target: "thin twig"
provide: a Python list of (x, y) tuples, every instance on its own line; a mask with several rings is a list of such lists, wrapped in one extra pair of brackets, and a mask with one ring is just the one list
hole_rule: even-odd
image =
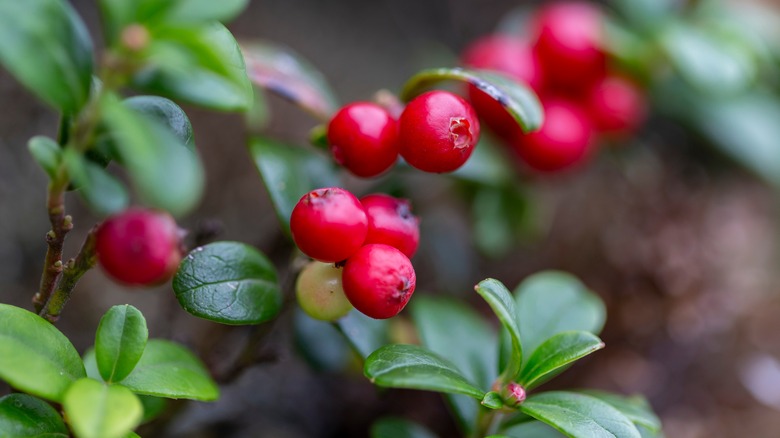
[(68, 178), (57, 178), (57, 181), (51, 181), (49, 185), (47, 204), (48, 213), (52, 229), (46, 235), (46, 240), (48, 247), (45, 258), (39, 291), (34, 295), (33, 301), (37, 313), (41, 311), (53, 292), (58, 279), (63, 270), (62, 253), (66, 235), (73, 227), (72, 218), (65, 214), (64, 195), (66, 184), (60, 182)]

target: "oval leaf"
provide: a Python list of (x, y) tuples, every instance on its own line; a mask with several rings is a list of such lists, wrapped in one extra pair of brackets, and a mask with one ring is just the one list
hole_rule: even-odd
[(502, 430), (503, 435), (509, 438), (561, 438), (566, 435), (563, 435), (555, 429), (546, 424), (539, 421), (527, 421)]
[(486, 279), (479, 283), (475, 288), (476, 292), (483, 297), (490, 306), (509, 335), (511, 344), (511, 352), (504, 370), (502, 373), (503, 381), (514, 380), (520, 371), (521, 366), (523, 359), (523, 350), (517, 320), (517, 312), (515, 308), (515, 303), (510, 293), (502, 283), (494, 279)]
[(388, 343), (388, 332), (389, 324), (388, 320), (379, 320), (371, 318), (356, 310), (352, 310), (344, 317), (335, 322), (335, 325), (344, 336), (355, 351), (359, 354), (361, 358), (367, 358), (370, 354)]
[(60, 415), (52, 406), (40, 399), (24, 394), (11, 394), (0, 398), (0, 429), (2, 436), (13, 437), (35, 437), (58, 438), (69, 438), (69, 432)]
[(257, 40), (241, 42), (241, 47), (247, 66), (247, 72), (252, 83), (256, 86), (269, 91), (291, 102), (321, 120), (327, 121), (339, 107), (338, 100), (325, 78), (323, 74), (301, 56), (288, 47), (267, 41)]
[(606, 317), (606, 311), (603, 303), (599, 297), (590, 291), (575, 277), (567, 273), (556, 271), (547, 271), (531, 275), (517, 287), (514, 292), (523, 346), (529, 351), (533, 352), (547, 339), (561, 332), (568, 331), (585, 331), (597, 334), (602, 330)]
[(55, 141), (45, 136), (35, 136), (30, 139), (28, 143), (28, 149), (35, 160), (51, 179), (55, 179), (62, 157), (62, 151), (59, 144)]
[(386, 417), (377, 421), (371, 426), (370, 438), (435, 438), (437, 436), (424, 427), (414, 422), (400, 418)]
[(42, 318), (24, 309), (0, 303), (0, 377), (15, 388), (42, 398), (59, 402), (67, 389), (73, 382), (86, 375), (84, 367), (78, 353), (68, 339), (51, 324)]
[(212, 21), (226, 22), (232, 19), (243, 11), (249, 3), (249, 0), (221, 0), (217, 3), (212, 0), (180, 0), (171, 3), (169, 9), (165, 11), (165, 21), (171, 23), (204, 23)]
[(119, 383), (139, 394), (178, 399), (181, 398), (208, 401), (217, 399), (219, 395), (218, 388), (199, 359), (183, 346), (172, 342), (160, 339), (153, 339), (148, 341), (142, 357), (130, 375)]
[(148, 337), (148, 331), (145, 318), (138, 309), (129, 305), (114, 306), (105, 313), (101, 319), (96, 333), (95, 348), (96, 361), (100, 374), (105, 381), (110, 383), (120, 381), (129, 375), (142, 356)]
[(19, 81), (45, 102), (66, 113), (74, 113), (83, 106), (89, 97), (93, 64), (92, 43), (84, 24), (66, 0), (25, 0), (23, 1), (0, 1), (0, 62)]
[(265, 138), (255, 138), (249, 142), (249, 150), (259, 171), (284, 231), (290, 236), (289, 221), (293, 208), (302, 196), (315, 188), (336, 186), (340, 185), (330, 160), (323, 155), (306, 149), (281, 144)]
[(92, 210), (101, 215), (108, 215), (126, 209), (129, 204), (129, 196), (121, 182), (110, 174), (104, 168), (77, 152), (69, 148), (63, 151), (63, 160), (66, 166), (68, 173), (83, 199)]
[(169, 99), (158, 96), (134, 96), (124, 100), (123, 103), (130, 108), (138, 112), (154, 119), (169, 129), (179, 140), (183, 144), (192, 149), (194, 146), (193, 129), (190, 121), (188, 117), (181, 107)]
[(103, 102), (104, 117), (123, 164), (127, 169), (140, 195), (145, 203), (151, 206), (166, 210), (177, 216), (184, 215), (197, 205), (203, 191), (204, 181), (203, 169), (197, 154), (183, 144), (171, 131), (161, 124), (134, 111), (119, 101), (113, 95)]
[(483, 399), (485, 393), (470, 382), (449, 362), (435, 354), (421, 347), (412, 345), (395, 344), (385, 346), (374, 352), (365, 360), (364, 375), (373, 383), (382, 387), (405, 388), (416, 389), (467, 395), (479, 400)]
[(182, 262), (173, 280), (173, 288), (181, 306), (188, 312), (198, 317), (225, 324), (256, 324), (269, 320), (277, 315), (281, 307), (282, 298), (274, 267), (270, 261), (260, 252), (251, 246), (237, 242), (217, 242), (192, 250)]
[(582, 394), (560, 391), (553, 391), (530, 396), (520, 407), (521, 411), (551, 426), (568, 436), (574, 438), (588, 437), (593, 438), (641, 438), (639, 432), (629, 419), (618, 410), (599, 399)]
[(640, 426), (652, 433), (657, 433), (661, 431), (661, 422), (648, 403), (642, 396), (636, 396), (626, 397), (602, 391), (592, 390), (584, 390), (579, 392), (599, 399), (609, 404), (622, 413), (637, 426)]
[(408, 101), (425, 90), (442, 81), (459, 81), (472, 85), (501, 104), (505, 109), (516, 121), (525, 133), (531, 132), (539, 129), (543, 122), (543, 112), (541, 104), (537, 96), (528, 85), (497, 72), (456, 68), (441, 68), (435, 69), (423, 70), (412, 77), (406, 82), (401, 93), (401, 97), (404, 101)]
[(143, 409), (138, 397), (128, 389), (120, 385), (108, 385), (89, 378), (83, 378), (74, 383), (68, 390), (63, 400), (63, 406), (69, 422), (76, 435), (81, 438), (122, 438), (128, 435), (135, 427), (139, 425), (143, 414)]
[(524, 386), (526, 390), (530, 390), (548, 380), (568, 365), (604, 347), (604, 343), (595, 335), (582, 331), (572, 331), (559, 333), (548, 339), (533, 352), (523, 368), (519, 381)]

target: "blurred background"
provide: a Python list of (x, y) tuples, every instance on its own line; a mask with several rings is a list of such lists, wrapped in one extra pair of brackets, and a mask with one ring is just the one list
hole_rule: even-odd
[[(544, 176), (525, 174), (519, 178), (518, 213), (510, 216), (510, 242), (488, 234), (499, 225), (486, 213), (475, 213), (476, 188), (457, 179), (406, 172), (402, 177), (369, 183), (346, 177), (357, 193), (383, 186), (412, 200), (422, 223), (422, 246), (414, 262), (419, 277), (417, 292), (456, 295), (489, 314), (471, 288), (484, 277), (497, 277), (511, 288), (530, 273), (549, 268), (566, 270), (578, 276), (607, 302), (606, 349), (574, 366), (550, 387), (592, 387), (645, 395), (663, 420), (666, 436), (673, 438), (724, 437), (776, 437), (780, 428), (780, 283), (778, 276), (778, 187), (772, 180), (772, 162), (780, 162), (780, 118), (773, 119), (775, 132), (754, 124), (706, 126), (679, 114), (696, 113), (715, 96), (725, 107), (752, 92), (768, 99), (776, 110), (778, 40), (762, 34), (766, 54), (721, 60), (732, 71), (746, 70), (739, 59), (754, 62), (758, 71), (732, 93), (698, 93), (692, 102), (684, 93), (669, 93), (665, 81), (647, 80), (651, 117), (632, 138), (604, 148), (586, 165), (566, 173)], [(146, 315), (152, 337), (170, 338), (194, 347), (223, 386), (223, 396), (217, 403), (172, 403), (166, 415), (138, 431), (144, 437), (363, 437), (377, 417), (391, 413), (418, 421), (444, 437), (456, 436), (456, 425), (442, 398), (433, 393), (377, 390), (366, 380), (337, 337), (309, 338), (297, 317), (292, 288), (298, 259), (281, 231), (261, 179), (245, 148), (248, 134), (242, 116), (221, 114), (186, 106), (207, 171), (208, 190), (198, 210), (180, 223), (190, 230), (190, 243), (215, 238), (248, 242), (266, 252), (278, 267), (287, 299), (286, 310), (275, 321), (255, 327), (228, 327), (196, 319), (180, 309), (169, 285), (150, 290), (119, 287), (97, 269), (84, 276), (58, 325), (82, 353), (92, 342), (99, 318), (112, 304), (131, 303)], [(284, 43), (320, 69), (342, 102), (370, 99), (377, 89), (396, 90), (420, 68), (455, 65), (462, 50), (477, 38), (522, 21), (522, 11), (543, 2), (496, 0), (364, 1), (252, 0), (246, 12), (229, 26), (239, 40), (263, 39)], [(45, 211), (45, 177), (24, 148), (29, 136), (56, 134), (57, 116), (0, 70), (0, 300), (27, 308), (38, 284), (49, 226)], [(284, 100), (268, 97), (270, 116), (265, 135), (304, 146), (315, 120)], [(74, 253), (89, 228), (98, 220), (70, 193), (67, 202), (76, 226), (67, 243), (66, 254)], [(96, 40), (100, 41), (99, 13), (93, 0), (72, 0)], [(766, 20), (778, 16), (777, 3), (733, 0), (730, 8), (763, 8)], [(764, 141), (760, 155), (738, 149), (744, 139)], [(642, 4), (670, 4), (677, 12), (693, 6), (669, 0)], [(323, 353), (304, 359), (300, 347), (311, 350), (314, 343)], [(617, 19), (627, 32), (637, 30), (636, 21)], [(394, 326), (402, 335), (408, 328), (401, 317)], [(724, 147), (714, 135), (737, 138)], [(674, 65), (659, 61), (659, 71)], [(606, 10), (620, 18), (621, 8)], [(746, 107), (742, 115), (763, 109)]]

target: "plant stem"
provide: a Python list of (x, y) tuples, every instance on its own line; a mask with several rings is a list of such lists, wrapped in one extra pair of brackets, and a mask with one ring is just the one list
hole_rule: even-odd
[(39, 291), (34, 295), (33, 300), (36, 312), (40, 313), (46, 303), (49, 299), (55, 287), (57, 281), (63, 269), (62, 254), (66, 234), (73, 228), (72, 218), (65, 214), (64, 195), (68, 180), (63, 168), (57, 178), (49, 183), (47, 198), (47, 209), (52, 229), (46, 235), (48, 248), (46, 253)]
[(56, 289), (49, 299), (44, 307), (39, 314), (52, 323), (56, 322), (69, 298), (76, 284), (83, 275), (96, 264), (95, 239), (95, 235), (98, 227), (96, 224), (88, 233), (84, 242), (76, 257), (68, 261), (62, 268), (62, 274), (59, 279)]
[(477, 418), (477, 420), (473, 436), (475, 438), (480, 438), (494, 434), (498, 419), (501, 417), (501, 411), (487, 408), (480, 406)]

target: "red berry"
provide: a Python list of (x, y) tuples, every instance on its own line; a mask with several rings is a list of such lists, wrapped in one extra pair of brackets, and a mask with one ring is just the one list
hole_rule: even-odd
[(580, 1), (552, 3), (541, 8), (534, 19), (534, 26), (537, 37), (534, 47), (534, 51), (545, 73), (545, 81), (554, 88), (564, 88), (574, 91), (582, 90), (602, 76), (606, 67), (606, 57), (601, 45), (603, 30), (603, 17), (599, 9), (592, 4)]
[(414, 291), (416, 284), (416, 276), (410, 260), (401, 252), (397, 249), (385, 244), (367, 244), (346, 261), (342, 276), (343, 289), (348, 299), (356, 309), (368, 316), (377, 319), (385, 319), (395, 316), (405, 307)]
[(575, 104), (562, 100), (548, 100), (543, 103), (545, 118), (541, 129), (532, 133), (515, 137), (513, 146), (518, 155), (527, 165), (536, 170), (549, 172), (556, 171), (572, 166), (584, 160), (588, 154), (592, 138), (592, 127), (586, 116)]
[(364, 197), (360, 200), (366, 211), (368, 219), (368, 234), (364, 244), (380, 243), (392, 246), (399, 250), (411, 259), (419, 246), (419, 219), (411, 213), (411, 206), (408, 200), (400, 199), (384, 194), (373, 194)]
[(174, 219), (165, 212), (136, 208), (132, 208), (106, 219), (96, 233), (96, 249), (98, 260), (104, 271), (116, 280), (127, 285), (152, 285), (167, 281), (175, 272), (181, 259), (180, 240), (179, 229)]
[(361, 177), (370, 177), (378, 175), (390, 168), (398, 158), (398, 132), (397, 123), (385, 109), (373, 103), (363, 102), (357, 102), (345, 106), (339, 110), (331, 120), (328, 126), (327, 136), (331, 152), (335, 160), (354, 174)]
[(619, 76), (608, 76), (596, 83), (590, 91), (585, 104), (595, 128), (600, 131), (616, 135), (625, 135), (634, 132), (644, 120), (647, 111), (644, 97), (640, 89), (629, 80)]
[(399, 120), (400, 153), (410, 165), (423, 171), (440, 173), (454, 171), (466, 162), (479, 138), (479, 123), (472, 107), (462, 98), (452, 93), (444, 91), (430, 91), (415, 98), (406, 107)]
[(368, 223), (365, 211), (359, 200), (351, 193), (341, 188), (320, 188), (312, 191), (303, 196), (297, 203), (292, 212), (290, 223), (293, 239), (301, 251), (310, 257), (327, 263), (331, 263), (345, 260), (358, 250), (364, 242), (368, 229)]

